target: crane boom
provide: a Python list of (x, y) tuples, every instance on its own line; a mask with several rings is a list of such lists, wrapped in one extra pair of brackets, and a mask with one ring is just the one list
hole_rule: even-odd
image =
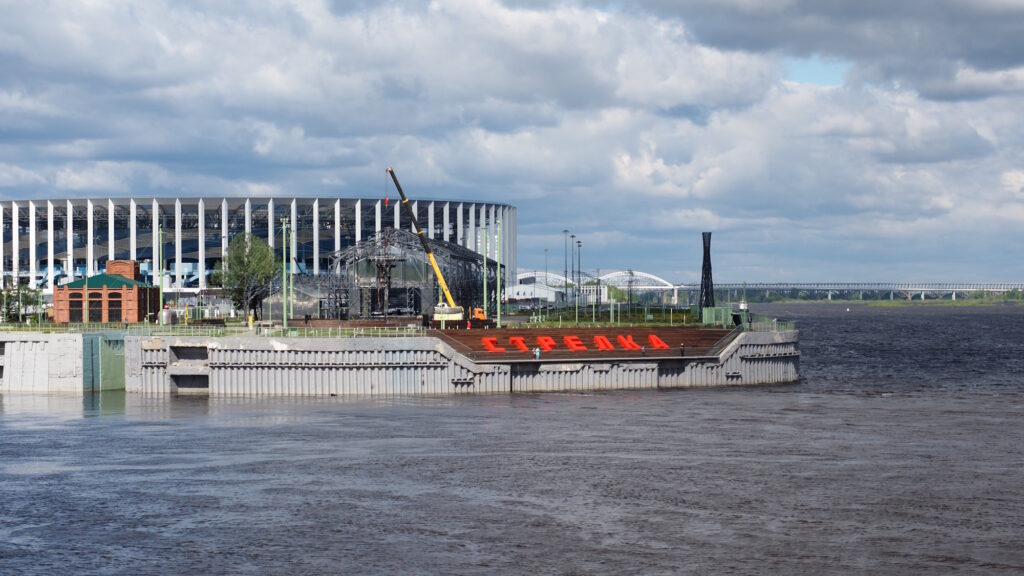
[(449, 309), (435, 311), (435, 318), (447, 320), (462, 320), (462, 309), (456, 306), (443, 275), (437, 263), (433, 253), (424, 236), (423, 231), (419, 225), (416, 215), (408, 204), (408, 200), (401, 186), (393, 169), (389, 166), (387, 171), (394, 183), (401, 198), (401, 202), (410, 218), (434, 272), (447, 303)]

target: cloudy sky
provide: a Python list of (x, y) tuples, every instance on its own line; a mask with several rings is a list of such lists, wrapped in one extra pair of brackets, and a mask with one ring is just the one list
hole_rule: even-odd
[(161, 196), (227, 193), (384, 196), (386, 166), (392, 165), (413, 197), (505, 201), (519, 206), (519, 258), (522, 269), (543, 269), (546, 247), (551, 270), (562, 268), (564, 227), (581, 237), (584, 269), (642, 269), (678, 282), (700, 279), (700, 231), (712, 230), (716, 281), (859, 280), (1024, 280), (1024, 0), (650, 0), (637, 2), (443, 1), (429, 3), (310, 1), (0, 1), (0, 198), (120, 195)]

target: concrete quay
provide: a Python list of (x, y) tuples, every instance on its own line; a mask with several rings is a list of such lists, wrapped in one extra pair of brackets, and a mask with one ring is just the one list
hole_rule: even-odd
[[(656, 389), (788, 383), (799, 379), (798, 331), (719, 331), (716, 335), (702, 329), (675, 329), (628, 329), (626, 336), (640, 343), (663, 341), (666, 347), (599, 351), (592, 345), (601, 330), (579, 330), (576, 337), (589, 348), (577, 354), (563, 346), (566, 336), (548, 336), (558, 347), (537, 357), (529, 333), (494, 330), (471, 331), (478, 340), (522, 338), (527, 347), (500, 352), (474, 348), (467, 334), (456, 338), (436, 330), (414, 336), (380, 337), (150, 336), (116, 334), (48, 334), (25, 332), (0, 333), (0, 392), (85, 394), (115, 388), (142, 395), (279, 396), (402, 396)], [(608, 330), (609, 341), (616, 342), (617, 335)], [(662, 337), (648, 340), (655, 331)]]
[(799, 379), (798, 332), (736, 332), (708, 355), (680, 356), (677, 349), (633, 355), (612, 354), (606, 359), (591, 356), (577, 360), (563, 356), (503, 358), (484, 357), (455, 348), (439, 335), (376, 338), (154, 337), (130, 337), (126, 339), (126, 391), (147, 394), (208, 394), (212, 396), (381, 396), (561, 392), (637, 389), (654, 389), (787, 383)]

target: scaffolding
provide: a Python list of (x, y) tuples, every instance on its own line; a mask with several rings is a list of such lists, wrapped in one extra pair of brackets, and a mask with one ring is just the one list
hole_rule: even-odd
[[(403, 229), (385, 228), (370, 238), (328, 255), (329, 267), (319, 275), (298, 274), (295, 278), (295, 315), (306, 314), (321, 318), (359, 319), (429, 314), (438, 300), (438, 283), (416, 234)], [(483, 306), (483, 256), (459, 245), (431, 239), (427, 239), (455, 301), (468, 308)], [(493, 309), (497, 300), (494, 288), (499, 270), (495, 260), (487, 259), (489, 305)]]

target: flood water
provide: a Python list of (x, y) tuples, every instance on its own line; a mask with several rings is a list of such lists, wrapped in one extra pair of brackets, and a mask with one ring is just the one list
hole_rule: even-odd
[(87, 398), (0, 396), (0, 574), (397, 574), (505, 574), (852, 573), (856, 574), (1021, 573), (1024, 562), (1024, 308), (875, 309), (857, 306), (794, 305), (760, 309), (799, 321), (803, 382), (774, 387), (595, 394), (557, 394), (385, 400), (305, 399), (149, 399), (113, 394)]

